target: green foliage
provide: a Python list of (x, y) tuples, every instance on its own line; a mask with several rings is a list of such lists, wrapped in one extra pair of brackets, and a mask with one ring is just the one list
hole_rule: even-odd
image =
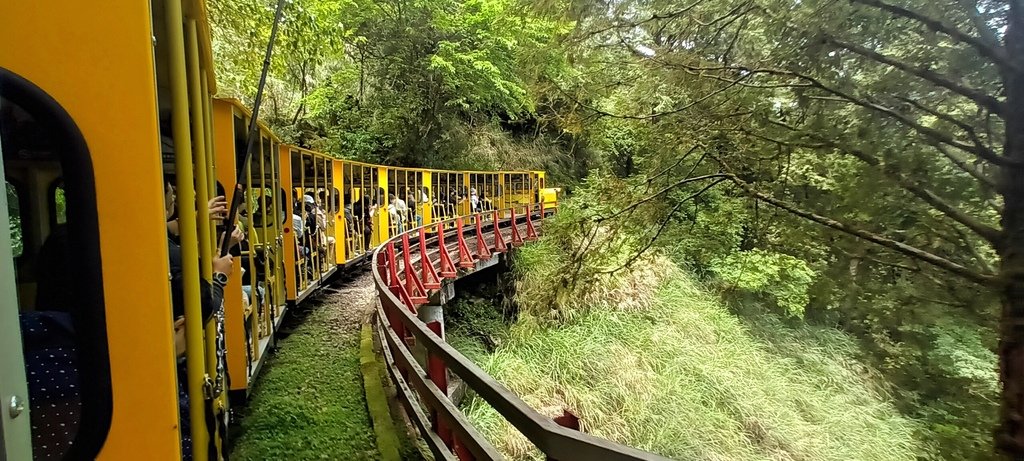
[[(461, 296), (445, 308), (445, 316), (446, 332), (458, 337), (476, 342), (486, 348), (491, 347), (503, 341), (507, 328), (503, 311), (490, 299), (475, 297), (466, 297)], [(473, 356), (478, 355), (481, 351), (474, 349), (470, 355)]]
[(808, 290), (814, 280), (814, 273), (803, 260), (784, 254), (755, 249), (748, 251), (736, 252), (724, 257), (712, 261), (711, 268), (722, 282), (729, 288), (734, 288), (771, 295), (782, 310), (790, 315), (802, 317), (809, 301)]
[[(578, 255), (570, 244), (558, 246), (575, 261), (598, 261), (624, 247), (622, 257), (644, 249), (661, 253), (714, 283), (764, 295), (793, 317), (789, 322), (835, 327), (858, 338), (861, 358), (881, 370), (894, 388), (898, 410), (925, 423), (916, 430), (924, 459), (989, 459), (998, 397), (994, 355), (999, 293), (900, 251), (909, 247), (984, 278), (1001, 270), (991, 240), (976, 228), (998, 228), (1002, 198), (993, 187), (1005, 174), (970, 151), (975, 147), (1001, 152), (1006, 133), (1003, 119), (932, 77), (936, 75), (1002, 101), (1006, 81), (998, 66), (963, 42), (907, 17), (900, 17), (863, 2), (710, 2), (630, 0), (596, 7), (576, 8), (578, 46), (571, 49), (574, 69), (558, 82), (575, 103), (559, 108), (560, 121), (596, 151), (595, 167), (614, 175), (594, 175), (578, 192), (601, 209), (592, 213), (576, 212), (577, 237), (598, 226), (610, 232)], [(1007, 13), (1005, 3), (886, 1), (993, 43), (1002, 42)], [(824, 217), (881, 238), (871, 243), (820, 225)], [(730, 174), (730, 180), (704, 191), (707, 181), (684, 182), (685, 178)], [(756, 194), (774, 199), (777, 206), (749, 197)], [(593, 227), (589, 222), (630, 209)], [(656, 228), (665, 229), (647, 246)]]
[(8, 182), (6, 185), (6, 197), (8, 209), (9, 225), (9, 229), (12, 247), (12, 255), (16, 257), (20, 256), (24, 250), (23, 232), (21, 223), (20, 208), (20, 204), (17, 192), (13, 185)]
[[(540, 80), (563, 71), (567, 65), (556, 41), (570, 32), (572, 24), (556, 15), (542, 14), (521, 0), (391, 0), (380, 2), (361, 0), (304, 0), (287, 4), (266, 95), (265, 118), (284, 139), (346, 158), (418, 166), (444, 166), (457, 164), (473, 141), (460, 128), (535, 117), (539, 93), (530, 91)], [(249, 100), (255, 93), (263, 47), (269, 35), (272, 9), (265, 0), (247, 0), (240, 3), (219, 1), (211, 5), (221, 93)]]
[[(527, 323), (548, 326), (653, 309), (663, 275), (655, 270), (668, 259), (715, 285), (756, 293), (787, 314), (786, 329), (835, 328), (856, 338), (858, 349), (843, 349), (881, 371), (903, 416), (923, 421), (912, 430), (922, 459), (988, 459), (997, 398), (995, 360), (997, 293), (903, 253), (821, 226), (806, 217), (814, 213), (953, 263), (985, 277), (1001, 267), (991, 243), (965, 223), (998, 228), (1003, 201), (994, 183), (1005, 174), (970, 151), (973, 145), (1001, 152), (1006, 129), (1001, 117), (953, 90), (872, 57), (874, 52), (1002, 100), (1008, 97), (1000, 68), (965, 44), (911, 19), (897, 17), (863, 2), (626, 0), (607, 3), (501, 0), (300, 0), (290, 5), (267, 91), (266, 120), (289, 141), (344, 157), (383, 163), (433, 167), (547, 169), (550, 183), (570, 187), (572, 198), (546, 226), (544, 239), (516, 255), (517, 295)], [(220, 93), (251, 100), (272, 13), (269, 0), (211, 1)], [(985, 39), (1000, 43), (1007, 27), (1005, 2), (887, 1)], [(749, 197), (753, 191), (786, 203), (790, 211)], [(744, 318), (763, 317), (770, 311), (733, 306)], [(716, 183), (727, 172), (734, 180)]]

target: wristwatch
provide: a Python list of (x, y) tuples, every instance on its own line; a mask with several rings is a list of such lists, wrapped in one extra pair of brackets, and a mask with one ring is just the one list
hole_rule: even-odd
[(228, 281), (228, 277), (226, 274), (219, 272), (214, 272), (212, 276), (213, 282), (217, 284), (221, 287), (225, 287)]

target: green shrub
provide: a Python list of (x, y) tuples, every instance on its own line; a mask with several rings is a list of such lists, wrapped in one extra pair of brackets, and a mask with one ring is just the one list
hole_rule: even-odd
[(793, 316), (802, 317), (809, 300), (808, 291), (814, 281), (814, 273), (803, 260), (784, 254), (757, 249), (747, 251), (737, 252), (713, 260), (711, 267), (720, 280), (730, 289), (739, 289), (772, 296), (782, 310)]

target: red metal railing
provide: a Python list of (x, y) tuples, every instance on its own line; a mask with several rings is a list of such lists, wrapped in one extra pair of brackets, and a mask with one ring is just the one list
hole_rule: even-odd
[[(457, 218), (411, 230), (385, 242), (373, 252), (373, 275), (380, 302), (377, 315), (376, 327), (389, 373), (397, 388), (400, 401), (437, 459), (480, 460), (503, 459), (502, 455), (469, 422), (449, 398), (448, 377), (450, 373), (457, 376), (481, 398), (487, 402), (550, 459), (565, 460), (658, 460), (666, 458), (563, 427), (532, 409), (516, 395), (441, 339), (441, 324), (436, 321), (425, 323), (418, 318), (417, 309), (439, 293), (445, 281), (475, 270), (494, 256), (536, 238), (539, 219), (552, 209), (542, 204), (516, 207)], [(425, 369), (415, 357), (411, 348), (415, 343), (426, 350)], [(470, 247), (470, 240), (475, 240), (475, 252)], [(467, 228), (464, 220), (472, 224)]]

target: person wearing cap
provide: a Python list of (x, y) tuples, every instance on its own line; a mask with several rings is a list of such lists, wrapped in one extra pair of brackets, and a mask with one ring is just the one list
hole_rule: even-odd
[(314, 211), (317, 224), (317, 228), (321, 230), (326, 229), (326, 216), (323, 210), (316, 201), (313, 196), (311, 192), (305, 194), (303, 199), (305, 204), (307, 204)]

